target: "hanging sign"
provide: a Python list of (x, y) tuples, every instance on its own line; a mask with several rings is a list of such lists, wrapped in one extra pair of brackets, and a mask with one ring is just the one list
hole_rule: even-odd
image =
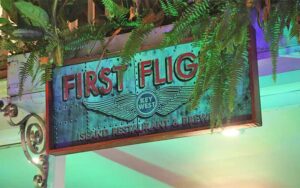
[[(196, 81), (198, 70), (197, 56), (200, 50), (191, 43), (187, 43), (162, 49), (155, 49), (137, 53), (128, 66), (122, 67), (120, 57), (114, 57), (101, 60), (89, 61), (53, 69), (53, 80), (47, 85), (47, 117), (48, 153), (53, 154), (63, 154), (91, 150), (172, 138), (192, 134), (210, 129), (209, 124), (209, 117), (210, 107), (208, 102), (209, 94), (204, 96), (196, 109), (189, 111), (189, 104)], [(259, 116), (260, 112), (256, 104), (260, 104), (257, 95), (257, 69), (251, 62), (249, 69), (245, 70), (243, 79), (238, 86), (238, 93), (235, 100), (235, 109), (230, 125), (240, 126), (260, 124)], [(122, 68), (126, 69), (123, 73)]]

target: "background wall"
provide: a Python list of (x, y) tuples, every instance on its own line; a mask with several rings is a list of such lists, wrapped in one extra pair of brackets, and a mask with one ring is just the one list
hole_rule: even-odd
[[(66, 165), (59, 168), (65, 169), (64, 185), (68, 188), (113, 188), (117, 187), (152, 188), (176, 187), (233, 188), (300, 188), (300, 73), (299, 46), (289, 44), (280, 50), (278, 80), (274, 83), (270, 75), (271, 69), (270, 55), (266, 43), (259, 37), (257, 43), (261, 53), (258, 54), (260, 60), (259, 65), (263, 126), (259, 128), (254, 128), (241, 130), (239, 136), (233, 137), (227, 137), (219, 133), (210, 134), (150, 143), (76, 154), (66, 156)], [(0, 188), (28, 188), (33, 187), (32, 179), (37, 171), (35, 167), (28, 163), (19, 144), (18, 129), (9, 128), (4, 118), (0, 115), (0, 145), (12, 143), (18, 143), (12, 145), (0, 146)], [(14, 97), (13, 102), (18, 103), (22, 108), (40, 112), (44, 110), (44, 93), (37, 93), (30, 95), (26, 95), (21, 99), (27, 103), (20, 103), (20, 99)], [(258, 36), (262, 36), (258, 28), (257, 28)], [(283, 39), (282, 44), (288, 43)]]
[[(226, 137), (219, 133), (190, 137), (130, 146), (76, 154), (66, 156), (65, 187), (70, 188), (80, 188), (84, 187), (93, 188), (103, 187), (107, 188), (114, 187), (150, 187), (211, 187), (230, 188), (234, 187), (245, 188), (251, 187), (258, 188), (279, 188), (288, 187), (293, 188), (300, 187), (300, 165), (299, 160), (300, 154), (300, 70), (279, 74), (277, 83), (272, 82), (271, 76), (260, 77), (263, 114), (263, 127), (242, 130), (240, 136), (234, 137)], [(0, 188), (16, 188), (33, 187), (32, 179), (36, 169), (27, 162), (19, 145), (14, 147), (0, 149)]]

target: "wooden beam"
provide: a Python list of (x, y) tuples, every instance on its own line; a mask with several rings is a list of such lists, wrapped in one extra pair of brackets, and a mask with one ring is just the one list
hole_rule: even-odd
[(78, 19), (76, 19), (76, 20), (72, 22), (68, 22), (68, 27), (70, 31), (74, 31), (73, 30), (78, 28)]
[[(5, 59), (4, 63), (1, 63), (0, 66), (0, 70), (6, 70), (7, 68), (7, 63)], [(0, 61), (2, 61), (1, 59)]]
[(7, 78), (7, 70), (0, 70), (0, 79), (2, 79)]
[(90, 24), (94, 24), (95, 22), (95, 4), (93, 0), (88, 0), (88, 12), (87, 10), (88, 14), (88, 23)]

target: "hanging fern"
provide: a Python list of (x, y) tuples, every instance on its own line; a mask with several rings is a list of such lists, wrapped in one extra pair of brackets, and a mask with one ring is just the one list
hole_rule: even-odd
[[(272, 16), (270, 21), (266, 24), (265, 25), (266, 40), (270, 43), (270, 49), (273, 67), (273, 71), (272, 69), (273, 75), (273, 80), (276, 80), (277, 60), (278, 57), (279, 43), (280, 38), (283, 32), (282, 20), (276, 16)], [(275, 14), (277, 13), (273, 13), (271, 14)]]
[(222, 67), (215, 71), (217, 72), (217, 73), (213, 79), (211, 89), (212, 87), (212, 92), (210, 100), (210, 109), (211, 107), (210, 114), (210, 125), (212, 130), (222, 124), (223, 114), (223, 110), (224, 106), (223, 102), (224, 102), (223, 98), (223, 94), (224, 94), (226, 89), (225, 86), (224, 81), (225, 83), (224, 76), (225, 73)]
[(196, 24), (200, 20), (208, 16), (209, 16), (209, 0), (204, 0), (199, 3), (192, 5), (186, 9), (182, 15), (179, 20), (174, 23), (174, 27), (171, 32), (170, 32), (166, 34), (162, 43), (162, 46), (167, 46), (177, 44), (184, 38), (188, 35), (190, 31), (188, 28), (192, 28), (190, 26), (196, 22)]
[(29, 76), (34, 76), (35, 71), (34, 69), (36, 62), (37, 64), (37, 59), (36, 52), (31, 52), (33, 53), (30, 53), (28, 58), (27, 58), (26, 62), (23, 63), (19, 70), (19, 95), (22, 95), (24, 87), (24, 84), (26, 80)]
[(160, 0), (161, 7), (167, 17), (168, 16), (175, 17), (179, 16), (180, 12), (180, 10), (181, 10), (187, 6), (187, 3), (180, 0)]
[(28, 72), (30, 76), (33, 76), (35, 72), (34, 68), (35, 68), (38, 63), (38, 58), (36, 52), (34, 52), (30, 53), (30, 54), (25, 64), (26, 64), (27, 67), (28, 65)]
[[(212, 18), (206, 27), (207, 29), (200, 34), (196, 34), (196, 37), (201, 41), (197, 43), (201, 48), (199, 59), (199, 71), (192, 99), (191, 109), (197, 107), (200, 100), (206, 93), (210, 93), (210, 124), (212, 129), (221, 125), (224, 120), (229, 119), (234, 109), (236, 92), (236, 87), (241, 78), (244, 74), (243, 70), (244, 66), (247, 47), (248, 35), (248, 22), (242, 21), (248, 14), (239, 14), (238, 11), (233, 9), (230, 4), (222, 5), (223, 14), (220, 16), (228, 18), (225, 20), (218, 17)], [(224, 27), (230, 23), (232, 27)]]
[(139, 27), (133, 30), (132, 31), (130, 35), (126, 44), (125, 45), (124, 50), (121, 55), (122, 63), (124, 65), (128, 64), (135, 54), (136, 53), (138, 52), (141, 45), (144, 40), (154, 27), (154, 25), (152, 24), (141, 24)]
[[(14, 23), (10, 23), (7, 19), (0, 19), (0, 29), (3, 34), (0, 41), (0, 48), (7, 50), (12, 54), (21, 53), (32, 51), (27, 61), (20, 67), (20, 93), (22, 93), (24, 82), (28, 76), (32, 76), (34, 81), (37, 75), (36, 68), (44, 71), (42, 77), (43, 83), (51, 79), (52, 64), (63, 65), (64, 52), (75, 52), (83, 48), (92, 40), (100, 41), (102, 45), (107, 37), (115, 36), (115, 31), (123, 32), (132, 31), (121, 54), (123, 66), (128, 64), (140, 48), (145, 39), (155, 26), (172, 22), (173, 26), (172, 30), (164, 35), (161, 47), (179, 44), (186, 37), (192, 37), (195, 41), (193, 45), (200, 47), (198, 74), (193, 94), (191, 108), (195, 108), (204, 95), (210, 94), (211, 114), (211, 127), (218, 127), (234, 110), (234, 101), (236, 94), (236, 87), (245, 70), (247, 58), (248, 32), (248, 27), (251, 23), (251, 17), (254, 10), (258, 13), (258, 22), (262, 23), (266, 38), (270, 45), (273, 68), (273, 78), (276, 79), (277, 60), (281, 34), (286, 27), (290, 26), (290, 36), (300, 38), (300, 0), (267, 1), (263, 0), (247, 1), (243, 0), (227, 1), (221, 0), (217, 1), (205, 0), (188, 1), (176, 0), (136, 1), (136, 6), (131, 4), (124, 6), (119, 1), (109, 0), (97, 0), (100, 6), (105, 7), (105, 12), (102, 16), (101, 24), (97, 23), (93, 25), (80, 25), (78, 29), (72, 31), (68, 30), (66, 24), (69, 20), (65, 18), (63, 7), (72, 2), (64, 3), (56, 0), (51, 7), (56, 7), (57, 3), (62, 6), (58, 12), (55, 8), (48, 10), (41, 9), (49, 6), (41, 6), (42, 2), (31, 0), (25, 2), (19, 1), (0, 1), (0, 3)], [(43, 35), (29, 42), (17, 37), (16, 31), (23, 31), (33, 26), (43, 30)], [(38, 56), (49, 56), (50, 60), (47, 65), (36, 66)], [(54, 15), (49, 16), (50, 12)]]
[(234, 109), (236, 93), (237, 93), (237, 89), (236, 87), (241, 80), (242, 76), (243, 78), (244, 72), (245, 64), (248, 63), (247, 57), (248, 59), (247, 47), (248, 43), (246, 37), (244, 45), (240, 45), (238, 49), (235, 53), (234, 57), (229, 60), (232, 63), (229, 63), (227, 69), (226, 73), (228, 74), (228, 79), (227, 83), (228, 87), (228, 109), (229, 113), (232, 113)]
[(268, 19), (264, 20), (264, 27), (265, 37), (268, 42), (269, 42), (272, 61), (273, 67), (273, 80), (276, 80), (277, 62), (279, 47), (280, 40), (284, 30), (287, 26), (291, 26), (292, 27), (292, 31), (291, 33), (293, 37), (296, 36), (299, 38), (300, 34), (299, 25), (299, 15), (300, 1), (298, 0), (286, 0), (282, 1), (279, 1), (275, 4), (274, 2), (271, 6), (272, 11), (270, 13)]
[(109, 14), (109, 18), (120, 17), (121, 17), (129, 12), (129, 10), (119, 5), (112, 0), (101, 0)]
[[(199, 72), (197, 78), (195, 87), (193, 93), (191, 109), (194, 109), (198, 104), (201, 98), (208, 89), (210, 84), (209, 85), (209, 81), (211, 81), (211, 77), (213, 77), (214, 71), (213, 67), (216, 66), (219, 60), (217, 48), (213, 48), (214, 44), (210, 42), (214, 39), (215, 31), (212, 30), (217, 22), (216, 20), (215, 20), (210, 23), (210, 27), (207, 27), (201, 39), (197, 44), (201, 47), (201, 52), (199, 56), (199, 63), (198, 70)], [(213, 49), (209, 51), (208, 50), (208, 49)]]
[(47, 81), (51, 81), (52, 79), (52, 64), (45, 64), (47, 65), (42, 65), (41, 67), (42, 73), (43, 71), (41, 78), (41, 84), (45, 84)]
[(93, 36), (88, 33), (82, 35), (77, 37), (78, 38), (64, 45), (64, 49), (67, 51), (73, 51), (81, 49), (85, 47), (87, 43), (88, 42), (93, 39), (94, 39), (94, 36)]
[(1, 49), (3, 49), (9, 51), (13, 53), (19, 52), (20, 50), (20, 48), (15, 44), (17, 43), (13, 42), (9, 39), (4, 39), (0, 40), (0, 45)]
[(73, 51), (81, 49), (85, 47), (87, 43), (91, 41), (92, 40), (97, 40), (103, 42), (106, 35), (110, 32), (115, 28), (118, 27), (113, 23), (106, 23), (100, 26), (88, 25), (86, 25), (81, 27), (71, 32), (69, 31), (65, 31), (62, 35), (63, 38), (64, 36), (64, 49), (67, 51)]

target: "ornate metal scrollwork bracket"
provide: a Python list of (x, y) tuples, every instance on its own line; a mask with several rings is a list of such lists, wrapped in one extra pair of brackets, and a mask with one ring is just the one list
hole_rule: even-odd
[(11, 119), (18, 116), (18, 107), (14, 104), (7, 104), (4, 108), (4, 102), (0, 100), (0, 112), (4, 112), (4, 116), (9, 117), (8, 123), (12, 126), (20, 126), (21, 141), (21, 145), (27, 160), (38, 168), (40, 172), (40, 174), (34, 176), (33, 180), (36, 187), (42, 188), (46, 188), (47, 179), (48, 175), (48, 157), (45, 152), (45, 133), (46, 135), (45, 127), (45, 123), (43, 119), (39, 115), (32, 113), (27, 115), (20, 121), (16, 123)]

